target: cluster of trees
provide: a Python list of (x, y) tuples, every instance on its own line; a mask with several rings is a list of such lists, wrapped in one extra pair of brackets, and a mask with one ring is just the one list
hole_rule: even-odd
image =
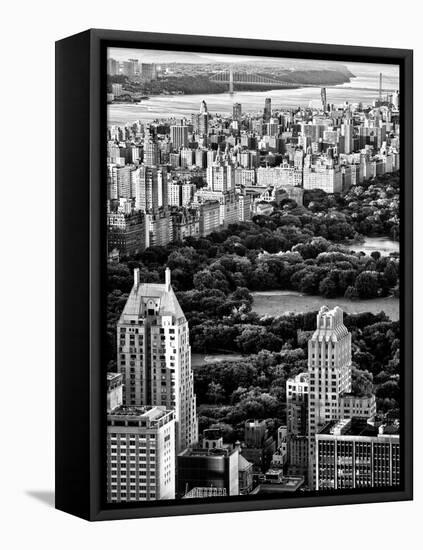
[(325, 218), (329, 216), (349, 225), (352, 233), (368, 236), (387, 236), (394, 240), (399, 240), (400, 192), (400, 182), (399, 173), (381, 175), (352, 187), (345, 195), (335, 194), (330, 196), (321, 190), (309, 190), (304, 193), (304, 206), (315, 215), (323, 214)]
[[(106, 352), (110, 370), (115, 368), (116, 340), (116, 324), (133, 284), (133, 269), (138, 266), (143, 282), (163, 282), (166, 265), (172, 270), (172, 284), (190, 326), (191, 345), (194, 352), (210, 353), (225, 351), (245, 354), (245, 361), (203, 367), (196, 372), (196, 390), (201, 408), (202, 428), (219, 422), (230, 437), (238, 437), (242, 422), (250, 416), (269, 419), (269, 425), (275, 425), (284, 415), (283, 407), (286, 378), (306, 368), (306, 347), (308, 338), (315, 327), (315, 313), (260, 318), (252, 309), (252, 290), (290, 289), (326, 297), (373, 298), (397, 291), (399, 280), (398, 256), (382, 257), (378, 251), (369, 256), (351, 251), (342, 244), (347, 239), (358, 238), (358, 230), (364, 234), (388, 234), (397, 239), (397, 212), (398, 180), (396, 175), (365, 183), (344, 196), (327, 195), (319, 191), (305, 192), (305, 207), (298, 207), (294, 201), (284, 200), (267, 216), (256, 216), (252, 222), (239, 223), (202, 238), (187, 237), (183, 242), (173, 242), (164, 247), (151, 247), (140, 254), (108, 267), (107, 334)], [(354, 390), (366, 392), (374, 386), (380, 411), (394, 411), (398, 408), (399, 392), (399, 325), (383, 315), (366, 314), (345, 317), (345, 323), (352, 333), (354, 368)], [(363, 207), (371, 209), (366, 219), (361, 212)], [(371, 227), (366, 223), (371, 216)]]
[[(246, 358), (238, 361), (207, 364), (195, 370), (195, 386), (200, 412), (200, 419), (202, 428), (221, 423), (225, 433), (236, 439), (240, 437), (244, 421), (251, 416), (280, 424), (284, 417), (285, 385), (286, 379), (307, 369), (307, 342), (315, 328), (316, 312), (286, 315), (278, 317), (260, 317), (251, 310), (252, 298), (247, 288), (240, 288), (230, 291), (224, 280), (217, 277), (208, 280), (204, 274), (200, 277), (205, 288), (178, 292), (178, 298), (190, 325), (191, 351), (203, 353), (233, 352), (243, 354)], [(390, 321), (385, 314), (362, 313), (357, 315), (344, 314), (344, 322), (352, 336), (354, 393), (367, 393), (374, 388), (378, 401), (378, 411), (394, 411), (399, 408), (400, 382), (400, 341), (399, 322)], [(109, 291), (107, 327), (109, 368), (113, 369), (116, 349), (116, 324), (133, 283), (132, 272), (126, 265), (120, 264), (109, 268)], [(146, 282), (157, 282), (162, 279), (159, 273), (145, 270), (140, 274)]]
[[(134, 82), (124, 75), (108, 76), (108, 84), (115, 82), (123, 83), (127, 89), (137, 92), (153, 94), (163, 93), (163, 91), (171, 92), (180, 91), (185, 94), (216, 93), (220, 93), (227, 92), (228, 84), (223, 82), (215, 82), (209, 79), (215, 72), (206, 73), (202, 65), (201, 71), (196, 74), (171, 76), (173, 75), (162, 75), (158, 80), (147, 82)], [(348, 82), (351, 75), (348, 71), (319, 69), (315, 70), (283, 70), (259, 73), (263, 76), (271, 78), (275, 80), (278, 79), (295, 84), (311, 84), (315, 83), (319, 85), (323, 83), (334, 85), (341, 84)], [(242, 91), (249, 90), (255, 91), (256, 86), (245, 83), (237, 83), (237, 89)], [(262, 86), (263, 90), (269, 90), (283, 88), (283, 85), (271, 84), (267, 86)]]
[(341, 297), (367, 299), (391, 294), (399, 283), (399, 258), (382, 256), (374, 251), (371, 256), (353, 252), (341, 245), (335, 245), (321, 237), (309, 237), (293, 245), (286, 251), (272, 252), (277, 247), (272, 245), (279, 237), (270, 235), (267, 229), (260, 231), (253, 224), (240, 223), (231, 226), (227, 229), (199, 239), (188, 238), (182, 243), (150, 248), (140, 255), (137, 263), (151, 278), (163, 270), (165, 262), (171, 268), (174, 288), (180, 291), (196, 290), (201, 291), (216, 289), (227, 295), (243, 286), (252, 291), (265, 290), (295, 290), (312, 295), (320, 295), (328, 298)]
[[(173, 287), (179, 291), (201, 290), (221, 290), (226, 296), (242, 286), (252, 290), (297, 290), (303, 293), (331, 298), (340, 297), (367, 299), (387, 295), (396, 291), (399, 280), (399, 264), (397, 255), (382, 257), (379, 252), (374, 252), (369, 256), (349, 250), (343, 243), (352, 239), (359, 239), (358, 228), (365, 229), (364, 234), (394, 233), (397, 239), (397, 190), (398, 178), (395, 174), (387, 182), (380, 178), (357, 187), (344, 197), (327, 194), (319, 190), (305, 192), (305, 207), (298, 207), (294, 201), (285, 200), (268, 215), (255, 216), (252, 222), (241, 222), (201, 238), (188, 237), (182, 242), (173, 242), (164, 247), (151, 247), (139, 255), (126, 262), (128, 266), (139, 266), (149, 281), (161, 275), (166, 263), (172, 270)], [(366, 203), (371, 203), (372, 217), (366, 210)], [(199, 180), (196, 185), (200, 186), (204, 183)]]
[[(220, 426), (229, 440), (241, 439), (245, 420), (252, 417), (267, 420), (270, 425), (285, 423), (286, 383), (287, 379), (307, 370), (307, 342), (315, 325), (315, 313), (295, 315), (284, 318), (284, 333), (290, 335), (283, 346), (276, 351), (263, 348), (239, 361), (224, 362), (205, 365), (194, 370), (195, 386), (199, 408), (200, 428)], [(400, 395), (399, 330), (399, 323), (387, 320), (384, 314), (376, 315), (366, 313), (358, 315), (345, 316), (345, 323), (352, 335), (353, 372), (353, 392), (358, 395), (376, 392), (378, 411), (389, 412), (391, 416), (398, 416)], [(267, 332), (275, 335), (280, 334), (277, 319), (268, 319)]]
[(136, 93), (151, 95), (163, 94), (163, 92), (172, 93), (179, 92), (185, 94), (220, 93), (227, 91), (228, 85), (224, 83), (211, 81), (208, 75), (202, 75), (168, 76), (162, 77), (156, 80), (136, 82), (123, 75), (112, 76), (108, 75), (108, 88), (111, 92), (111, 84), (115, 82), (123, 84), (126, 90)]

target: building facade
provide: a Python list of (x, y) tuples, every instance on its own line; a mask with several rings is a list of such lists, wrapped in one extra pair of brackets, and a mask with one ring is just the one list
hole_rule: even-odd
[(189, 342), (189, 330), (187, 321), (171, 286), (170, 270), (166, 268), (166, 279), (164, 284), (141, 284), (138, 268), (134, 272), (134, 284), (117, 325), (117, 359), (119, 372), (123, 373), (124, 387), (124, 405), (129, 406), (143, 406), (156, 405), (175, 411), (175, 436), (177, 453), (196, 442), (198, 438), (198, 432), (196, 410), (196, 401), (193, 385), (193, 375), (191, 367), (191, 350)]
[(109, 413), (121, 406), (123, 402), (123, 388), (122, 384), (123, 380), (123, 376), (121, 373), (111, 372), (107, 372), (107, 412)]
[(147, 228), (145, 216), (142, 212), (133, 212), (129, 214), (122, 212), (109, 212), (107, 215), (107, 233), (108, 251), (110, 252), (115, 249), (119, 251), (120, 256), (124, 256), (133, 255), (142, 252), (146, 247), (146, 234)]
[(323, 490), (348, 489), (382, 487), (398, 487), (400, 483), (400, 450), (399, 431), (397, 426), (382, 426), (375, 428), (361, 418), (354, 418), (331, 422), (316, 435), (316, 489)]
[(343, 312), (338, 306), (331, 310), (323, 305), (317, 316), (317, 328), (308, 343), (309, 402), (308, 409), (309, 423), (308, 427), (309, 445), (309, 482), (311, 487), (316, 486), (315, 479), (316, 446), (315, 437), (322, 427), (330, 421), (339, 418), (340, 402), (342, 394), (351, 392), (351, 335), (343, 323)]
[(289, 378), (286, 383), (286, 392), (287, 430), (290, 435), (306, 435), (308, 432), (308, 404), (309, 382), (309, 373), (300, 373), (293, 378)]
[(178, 455), (177, 460), (177, 478), (178, 488), (177, 493), (182, 496), (193, 490), (200, 490), (206, 488), (220, 490), (223, 495), (232, 496), (239, 495), (239, 461), (238, 450), (223, 447), (213, 448), (203, 448), (193, 447), (187, 449)]
[(175, 498), (175, 433), (174, 412), (163, 407), (119, 407), (107, 415), (107, 502), (147, 501)]

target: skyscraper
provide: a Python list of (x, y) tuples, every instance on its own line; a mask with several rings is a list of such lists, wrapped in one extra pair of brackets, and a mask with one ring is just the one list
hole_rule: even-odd
[(209, 115), (207, 105), (204, 99), (201, 103), (199, 113), (192, 113), (192, 121), (194, 132), (196, 132), (201, 136), (208, 136), (208, 129)]
[(217, 156), (212, 165), (208, 165), (207, 171), (206, 173), (208, 189), (215, 191), (227, 192), (235, 189), (235, 170), (232, 164), (223, 160), (219, 149), (217, 155)]
[(302, 475), (307, 478), (308, 456), (308, 405), (309, 377), (308, 373), (301, 373), (296, 376), (287, 380), (286, 385), (286, 405), (288, 441), (288, 471), (289, 475)]
[(187, 147), (188, 143), (188, 126), (182, 124), (178, 125), (174, 125), (170, 126), (170, 135), (173, 149), (178, 150), (183, 147)]
[(131, 172), (133, 190), (135, 198), (135, 209), (143, 211), (155, 211), (161, 207), (166, 207), (168, 203), (167, 198), (167, 173), (165, 168), (153, 166), (142, 166)]
[(107, 63), (107, 74), (111, 76), (114, 76), (119, 74), (119, 62), (116, 60), (112, 58), (108, 58)]
[(315, 476), (315, 450), (316, 444), (315, 437), (321, 428), (330, 421), (339, 418), (341, 394), (351, 392), (351, 335), (343, 323), (343, 312), (338, 306), (331, 310), (323, 305), (317, 316), (317, 328), (308, 343), (309, 400), (309, 427), (308, 431), (309, 439), (309, 483), (311, 488), (316, 487)]
[(200, 107), (200, 114), (207, 114), (208, 112), (207, 104), (205, 100), (202, 100)]
[(308, 430), (308, 424), (307, 420), (308, 416), (308, 402), (309, 380), (308, 373), (301, 373), (293, 378), (289, 378), (286, 383), (286, 394), (287, 430), (290, 435), (305, 435)]
[(180, 452), (197, 441), (198, 433), (196, 411), (196, 401), (193, 385), (193, 375), (191, 367), (191, 353), (188, 324), (172, 288), (170, 270), (166, 268), (165, 284), (141, 283), (138, 269), (134, 269), (134, 284), (117, 326), (117, 354), (118, 368), (124, 378), (124, 405), (136, 406), (159, 405), (175, 411), (176, 431), (176, 451)]
[(326, 89), (327, 88), (323, 87), (321, 89), (321, 97), (322, 111), (325, 112), (326, 112), (327, 108), (327, 96)]
[(160, 161), (159, 147), (156, 140), (151, 138), (144, 141), (144, 154), (143, 161), (145, 165), (149, 167), (158, 165)]
[(123, 62), (122, 67), (122, 73), (129, 77), (129, 78), (133, 77), (137, 74), (139, 73), (139, 63), (138, 59), (130, 59), (128, 60)]
[(241, 103), (234, 103), (233, 106), (233, 120), (236, 121), (240, 122), (242, 117), (242, 107)]
[(271, 98), (266, 98), (265, 101), (264, 113), (263, 118), (265, 122), (269, 122), (269, 121), (271, 117)]
[(341, 129), (341, 133), (344, 137), (344, 151), (347, 155), (353, 152), (353, 126), (350, 119), (347, 119), (343, 125), (342, 123)]
[(141, 78), (146, 81), (156, 80), (157, 76), (157, 69), (155, 64), (153, 63), (142, 63), (141, 62), (140, 67)]

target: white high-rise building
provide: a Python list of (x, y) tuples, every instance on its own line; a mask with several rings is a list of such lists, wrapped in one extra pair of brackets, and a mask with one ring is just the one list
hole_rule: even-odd
[(174, 411), (168, 410), (164, 407), (119, 407), (107, 415), (107, 496), (108, 502), (146, 501), (175, 498), (175, 432)]
[(149, 211), (155, 211), (161, 207), (167, 207), (168, 203), (167, 194), (167, 175), (166, 171), (160, 168), (154, 167), (141, 166), (131, 172), (131, 186), (133, 190), (133, 196), (135, 199), (135, 208), (144, 212)]
[(215, 162), (215, 163), (207, 168), (207, 185), (209, 190), (216, 191), (220, 191), (225, 192), (229, 191), (234, 190), (235, 186), (235, 170), (233, 166), (229, 164), (224, 164), (219, 162)]
[(340, 414), (342, 394), (351, 392), (351, 335), (343, 323), (343, 312), (338, 306), (331, 310), (323, 305), (317, 316), (317, 328), (308, 343), (309, 400), (308, 404), (309, 420), (308, 425), (309, 447), (309, 484), (311, 489), (316, 486), (315, 475), (315, 467), (316, 459), (315, 455), (316, 443), (315, 436), (323, 426), (332, 420), (338, 419)]
[(171, 273), (166, 268), (165, 284), (141, 283), (138, 269), (134, 269), (134, 284), (117, 326), (117, 361), (119, 372), (123, 373), (124, 381), (124, 406), (143, 406), (150, 405), (161, 406), (175, 411), (175, 428), (176, 452), (180, 452), (198, 440), (198, 431), (196, 409), (196, 401), (193, 385), (193, 375), (191, 367), (191, 353), (188, 324), (171, 285)]
[(288, 433), (291, 435), (305, 435), (308, 430), (307, 424), (308, 416), (308, 402), (309, 380), (308, 373), (301, 373), (287, 380), (286, 385), (286, 412), (287, 416), (286, 420)]
[(343, 174), (340, 166), (336, 166), (332, 163), (321, 160), (312, 166), (307, 165), (304, 167), (303, 176), (303, 186), (305, 190), (316, 189), (321, 189), (327, 193), (339, 193), (343, 191)]
[(114, 96), (114, 97), (118, 97), (122, 95), (123, 91), (123, 87), (122, 84), (114, 83), (112, 85), (112, 92)]

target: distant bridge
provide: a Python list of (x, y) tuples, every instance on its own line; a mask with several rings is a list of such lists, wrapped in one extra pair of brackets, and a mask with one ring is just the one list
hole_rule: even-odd
[[(292, 88), (303, 88), (307, 87), (314, 88), (339, 88), (341, 85), (329, 85), (312, 83), (295, 83), (251, 73), (234, 71), (232, 67), (228, 70), (224, 70), (214, 74), (210, 78), (211, 81), (216, 83), (220, 82), (229, 84), (229, 93), (233, 94), (234, 90), (234, 84), (246, 84), (260, 87), (261, 86), (269, 87), (273, 85), (277, 87)], [(376, 88), (368, 88), (342, 85), (342, 88), (345, 89), (353, 89), (365, 91), (375, 91), (381, 93), (395, 92), (396, 90)]]
[(209, 79), (213, 82), (229, 83), (229, 90), (232, 94), (234, 84), (245, 84), (268, 87), (270, 85), (281, 86), (289, 88), (298, 88), (298, 84), (279, 80), (255, 74), (243, 72), (235, 72), (231, 69), (216, 73)]

